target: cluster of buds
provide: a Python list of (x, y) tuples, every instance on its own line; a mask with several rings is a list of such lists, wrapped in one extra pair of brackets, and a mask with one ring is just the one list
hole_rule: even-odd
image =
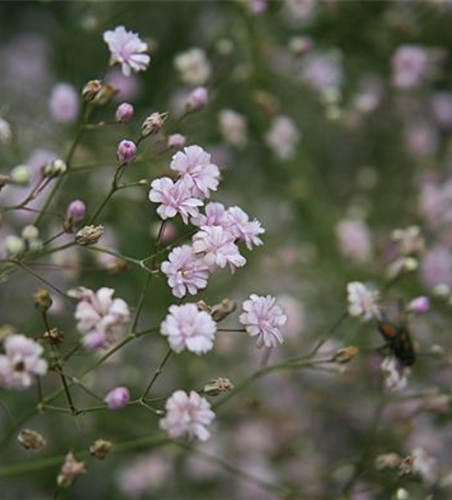
[(78, 231), (75, 236), (75, 242), (80, 245), (85, 246), (93, 245), (99, 241), (102, 236), (104, 232), (104, 227), (101, 225), (89, 225), (85, 226)]
[(30, 251), (37, 251), (42, 249), (43, 243), (41, 239), (39, 230), (36, 226), (32, 225), (26, 225), (22, 230), (21, 235), (26, 247)]
[(20, 445), (24, 448), (28, 450), (38, 450), (44, 447), (47, 443), (46, 439), (38, 432), (34, 430), (25, 428), (21, 430), (18, 435), (17, 440)]
[(65, 162), (61, 159), (57, 159), (44, 165), (42, 172), (43, 176), (47, 178), (55, 178), (61, 176), (65, 174), (67, 170), (67, 166)]
[(142, 125), (141, 129), (141, 133), (142, 137), (147, 137), (154, 134), (158, 133), (162, 128), (165, 121), (168, 115), (167, 113), (154, 112), (145, 119)]

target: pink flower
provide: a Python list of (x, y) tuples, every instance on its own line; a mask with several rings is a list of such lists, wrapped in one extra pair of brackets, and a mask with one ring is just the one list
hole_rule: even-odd
[(120, 64), (123, 74), (128, 78), (132, 72), (137, 72), (146, 70), (150, 62), (150, 57), (146, 52), (148, 48), (147, 44), (142, 41), (137, 34), (126, 30), (124, 26), (117, 26), (114, 31), (106, 31), (103, 36), (104, 41), (107, 43), (111, 54), (110, 65)]
[(124, 122), (129, 122), (132, 118), (134, 114), (134, 109), (132, 105), (126, 102), (120, 104), (117, 108), (115, 113), (115, 117), (116, 121), (126, 123)]
[(409, 88), (418, 87), (429, 71), (429, 58), (428, 53), (425, 48), (413, 45), (403, 45), (398, 48), (394, 55), (392, 60), (393, 74), (393, 82), (396, 87), (403, 88)]
[(415, 314), (419, 314), (419, 315), (428, 313), (430, 310), (430, 301), (428, 297), (424, 296), (419, 296), (411, 301), (408, 306), (408, 311), (409, 311)]
[(196, 217), (192, 218), (191, 223), (198, 227), (207, 226), (221, 226), (225, 228), (224, 222), (225, 220), (226, 209), (222, 203), (214, 202), (209, 202), (205, 207), (205, 214), (200, 214)]
[(186, 142), (186, 138), (183, 134), (176, 133), (169, 136), (167, 141), (167, 145), (169, 148), (180, 149), (184, 147)]
[(237, 239), (245, 242), (248, 249), (251, 250), (254, 245), (258, 246), (263, 244), (262, 240), (257, 236), (265, 232), (265, 231), (260, 222), (256, 220), (250, 221), (248, 215), (239, 207), (235, 206), (230, 208), (226, 211), (225, 218), (223, 223), (233, 235)]
[(199, 289), (203, 289), (207, 286), (208, 272), (208, 265), (202, 260), (197, 257), (189, 245), (185, 245), (175, 248), (171, 251), (168, 257), (168, 261), (163, 262), (161, 266), (161, 271), (167, 275), (169, 287), (171, 287), (174, 295), (179, 298), (184, 297), (188, 290), (190, 294), (195, 295)]
[(83, 342), (89, 349), (103, 348), (107, 347), (115, 342), (115, 338), (122, 326), (127, 324), (130, 320), (130, 312), (127, 303), (123, 300), (118, 298), (113, 299), (114, 290), (110, 288), (100, 288), (97, 292), (81, 287), (74, 295), (81, 300), (76, 307), (75, 317), (78, 322), (77, 325), (78, 330), (84, 335)]
[(244, 325), (247, 331), (252, 337), (257, 336), (256, 346), (261, 348), (264, 344), (267, 347), (276, 347), (278, 343), (283, 343), (283, 339), (280, 329), (286, 323), (287, 318), (281, 306), (277, 303), (275, 298), (269, 295), (265, 297), (252, 294), (242, 305), (244, 311), (239, 318), (240, 323)]
[(42, 357), (44, 350), (38, 343), (22, 334), (14, 334), (7, 337), (4, 341), (4, 346), (5, 354), (0, 356), (0, 386), (11, 389), (24, 390), (31, 386), (33, 380), (33, 376), (42, 376), (47, 373), (48, 365), (46, 361)]
[(188, 224), (188, 216), (195, 217), (198, 215), (198, 207), (203, 205), (202, 201), (193, 197), (189, 182), (188, 184), (184, 178), (174, 182), (169, 177), (164, 177), (159, 179), (154, 180), (151, 185), (151, 190), (149, 194), (149, 198), (151, 202), (161, 203), (156, 212), (164, 219), (175, 217), (179, 212), (185, 224)]
[(373, 318), (378, 318), (380, 315), (378, 304), (379, 295), (377, 291), (372, 290), (368, 288), (363, 284), (359, 282), (352, 282), (347, 285), (348, 299), (348, 312), (351, 316), (362, 317), (364, 321), (368, 321)]
[(124, 407), (129, 403), (130, 399), (130, 395), (129, 391), (126, 387), (120, 386), (112, 389), (107, 395), (104, 400), (107, 404), (108, 408), (113, 410), (120, 409)]
[(209, 100), (209, 95), (207, 89), (204, 87), (196, 87), (190, 94), (187, 99), (186, 107), (188, 111), (193, 112), (198, 111), (204, 108), (207, 104)]
[(120, 164), (126, 164), (131, 162), (135, 160), (136, 154), (136, 146), (134, 142), (129, 140), (122, 140), (119, 144), (117, 148), (117, 157)]
[(339, 243), (340, 249), (344, 256), (349, 257), (356, 263), (361, 264), (369, 260), (372, 253), (372, 245), (371, 234), (367, 225), (362, 220), (349, 218), (351, 219), (343, 219), (336, 225), (336, 233)]
[(64, 83), (58, 83), (53, 88), (49, 102), (49, 106), (52, 117), (59, 122), (71, 122), (76, 120), (79, 111), (80, 105), (79, 96), (72, 85)]
[(170, 312), (162, 323), (160, 332), (168, 338), (171, 347), (177, 354), (186, 349), (193, 353), (200, 354), (206, 353), (212, 349), (216, 331), (216, 323), (207, 312), (199, 310), (196, 304), (184, 304), (179, 306), (174, 305), (169, 308)]
[(232, 273), (238, 267), (243, 267), (246, 263), (246, 259), (240, 254), (237, 246), (234, 242), (234, 236), (228, 231), (219, 226), (203, 226), (201, 231), (195, 234), (193, 238), (193, 249), (196, 254), (203, 254), (204, 260), (212, 271), (217, 267), (222, 268), (229, 264)]
[(160, 427), (167, 432), (170, 438), (177, 439), (186, 436), (190, 439), (197, 438), (202, 441), (208, 440), (210, 436), (207, 426), (211, 424), (215, 417), (214, 413), (211, 409), (209, 402), (193, 390), (189, 395), (182, 390), (178, 390), (166, 401), (166, 414), (165, 418), (160, 420)]
[(171, 169), (180, 173), (191, 185), (193, 196), (200, 198), (209, 197), (211, 191), (216, 191), (219, 182), (220, 172), (218, 166), (211, 162), (211, 155), (205, 151), (199, 146), (194, 145), (184, 148), (184, 152), (180, 151), (173, 156), (170, 166)]

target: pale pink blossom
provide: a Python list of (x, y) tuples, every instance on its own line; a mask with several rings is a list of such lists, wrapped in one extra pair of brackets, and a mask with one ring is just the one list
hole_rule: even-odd
[(65, 83), (58, 83), (53, 87), (49, 102), (49, 107), (52, 117), (59, 122), (70, 122), (75, 121), (78, 115), (80, 107), (80, 100), (78, 94), (72, 85)]
[(47, 373), (48, 365), (47, 361), (42, 356), (44, 351), (43, 347), (33, 340), (22, 334), (14, 334), (7, 337), (4, 341), (4, 346), (5, 354), (0, 356), (0, 387), (5, 387), (9, 389), (24, 390), (31, 386), (35, 376), (43, 376)]
[(199, 232), (194, 235), (193, 240), (193, 248), (196, 254), (202, 254), (205, 262), (211, 270), (218, 268), (224, 268), (228, 264), (232, 273), (238, 267), (243, 267), (246, 263), (246, 259), (241, 255), (237, 246), (234, 242), (234, 235), (220, 226), (203, 226)]
[(236, 111), (229, 109), (223, 109), (219, 114), (219, 123), (220, 131), (225, 141), (234, 146), (241, 148), (245, 147), (248, 141), (247, 126), (247, 122), (245, 117)]
[(207, 264), (201, 259), (196, 256), (190, 245), (183, 245), (172, 250), (168, 256), (168, 261), (163, 262), (161, 266), (162, 272), (167, 276), (169, 285), (172, 289), (173, 293), (176, 297), (181, 298), (185, 296), (187, 292), (194, 296), (200, 289), (206, 288), (209, 271)]
[(226, 210), (223, 204), (218, 202), (211, 202), (205, 205), (205, 214), (198, 214), (198, 216), (191, 219), (191, 223), (198, 227), (207, 226), (221, 226), (225, 228), (224, 224), (225, 218)]
[(196, 304), (184, 304), (179, 306), (173, 304), (169, 309), (169, 313), (161, 326), (161, 333), (168, 337), (171, 348), (177, 353), (179, 353), (186, 349), (191, 352), (198, 354), (206, 353), (212, 349), (215, 337), (216, 329), (216, 323), (207, 312), (199, 310)]
[(290, 117), (280, 115), (276, 117), (273, 121), (269, 130), (265, 136), (265, 141), (276, 157), (282, 160), (288, 160), (294, 157), (296, 153), (296, 148), (299, 141), (300, 141), (301, 135), (295, 123)]
[(365, 263), (371, 257), (372, 251), (372, 245), (371, 234), (367, 225), (362, 220), (349, 218), (351, 219), (343, 219), (336, 225), (336, 233), (339, 243), (340, 250), (345, 256), (350, 258), (355, 262), (359, 264)]
[(170, 438), (176, 439), (186, 437), (190, 439), (198, 438), (201, 442), (209, 439), (210, 433), (207, 428), (213, 422), (215, 415), (206, 399), (194, 391), (189, 394), (179, 389), (166, 401), (166, 417), (160, 420), (160, 427), (167, 432)]
[(177, 55), (174, 60), (175, 67), (179, 73), (182, 80), (189, 85), (204, 85), (210, 77), (212, 71), (211, 66), (207, 58), (204, 50), (199, 48), (193, 48)]
[(348, 312), (351, 316), (362, 317), (364, 321), (368, 321), (374, 318), (378, 318), (380, 314), (378, 306), (379, 293), (366, 287), (363, 283), (357, 282), (352, 282), (347, 284), (348, 302)]
[(137, 72), (146, 70), (150, 62), (150, 56), (146, 53), (148, 49), (148, 45), (140, 39), (137, 34), (126, 30), (124, 26), (117, 26), (114, 31), (106, 31), (103, 36), (104, 41), (107, 43), (111, 54), (110, 61), (111, 65), (117, 64), (121, 65), (122, 72), (126, 77), (130, 76), (132, 72)]
[(398, 48), (395, 53), (392, 60), (393, 78), (393, 82), (396, 87), (403, 88), (411, 88), (419, 86), (427, 75), (429, 68), (429, 58), (427, 50), (423, 47), (412, 45), (403, 45)]
[(170, 166), (171, 169), (180, 173), (187, 182), (191, 185), (193, 196), (200, 198), (209, 197), (211, 191), (216, 191), (219, 183), (220, 173), (219, 167), (211, 162), (211, 155), (199, 146), (195, 145), (183, 148), (185, 149), (176, 153), (173, 157)]
[(75, 292), (75, 296), (80, 299), (76, 309), (75, 316), (79, 332), (83, 334), (83, 342), (89, 349), (104, 348), (110, 346), (115, 342), (117, 334), (130, 320), (130, 313), (129, 308), (126, 302), (119, 298), (113, 299), (114, 290), (106, 287), (100, 288), (97, 292), (81, 287)]
[(109, 391), (104, 400), (107, 404), (108, 408), (112, 410), (120, 409), (124, 407), (129, 403), (130, 399), (130, 394), (128, 388), (123, 386), (118, 386)]
[(160, 203), (157, 212), (163, 220), (174, 217), (179, 213), (186, 225), (189, 217), (196, 217), (198, 214), (198, 207), (203, 205), (203, 202), (193, 196), (191, 188), (191, 183), (187, 182), (185, 178), (180, 179), (174, 183), (168, 176), (152, 181), (149, 197), (150, 201)]
[(409, 303), (408, 307), (408, 311), (413, 313), (416, 314), (420, 315), (428, 313), (430, 310), (430, 300), (428, 297), (424, 296), (420, 296), (415, 298)]
[(247, 332), (253, 337), (257, 337), (256, 347), (275, 347), (284, 341), (281, 331), (281, 327), (286, 323), (287, 317), (282, 307), (277, 303), (275, 298), (269, 295), (265, 296), (259, 296), (252, 293), (248, 300), (243, 303), (243, 312), (239, 318), (240, 323), (244, 325)]
[(259, 221), (255, 219), (252, 221), (249, 220), (249, 216), (243, 210), (237, 206), (229, 208), (226, 212), (224, 219), (223, 224), (232, 234), (237, 239), (244, 242), (250, 251), (254, 245), (257, 246), (264, 244), (259, 236), (259, 235), (264, 233), (265, 229), (261, 225)]

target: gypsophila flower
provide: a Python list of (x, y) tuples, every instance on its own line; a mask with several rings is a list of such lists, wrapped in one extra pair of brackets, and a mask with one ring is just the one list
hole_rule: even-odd
[(83, 334), (83, 344), (90, 349), (95, 349), (108, 347), (114, 343), (117, 335), (124, 325), (130, 321), (130, 312), (127, 304), (124, 300), (117, 298), (113, 300), (114, 289), (103, 287), (96, 292), (82, 287), (77, 290), (77, 296), (80, 300), (76, 309), (75, 316), (79, 332)]
[(0, 355), (0, 386), (10, 389), (24, 390), (31, 386), (35, 376), (43, 376), (47, 373), (48, 365), (47, 361), (42, 356), (44, 351), (43, 347), (33, 340), (22, 334), (14, 334), (7, 337), (4, 342), (5, 355)]
[(196, 304), (184, 304), (179, 306), (174, 305), (169, 308), (169, 313), (161, 326), (161, 334), (167, 336), (171, 347), (175, 352), (179, 353), (186, 349), (197, 354), (204, 354), (212, 349), (216, 331), (216, 323), (207, 312), (199, 310)]
[(191, 183), (184, 178), (174, 182), (169, 177), (163, 177), (152, 182), (149, 197), (150, 201), (160, 203), (157, 212), (162, 219), (174, 218), (179, 213), (185, 224), (188, 224), (188, 216), (194, 217), (198, 215), (198, 207), (203, 205), (203, 202), (193, 196), (191, 188)]
[(247, 134), (247, 123), (244, 116), (230, 109), (224, 109), (219, 114), (219, 124), (221, 133), (225, 141), (234, 146), (241, 148), (245, 147), (248, 139)]
[(194, 48), (175, 56), (174, 64), (179, 73), (182, 80), (191, 85), (203, 85), (209, 78), (211, 74), (211, 69), (210, 64), (206, 57), (204, 50), (198, 48)]
[(378, 306), (379, 294), (377, 291), (369, 289), (363, 284), (359, 282), (352, 282), (347, 285), (348, 301), (348, 312), (351, 316), (362, 317), (364, 321), (368, 321), (373, 318), (378, 318), (380, 314)]
[(225, 230), (226, 228), (225, 224), (224, 226), (226, 210), (222, 203), (215, 202), (211, 202), (205, 205), (205, 214), (199, 214), (195, 217), (191, 219), (191, 223), (196, 226), (200, 227), (205, 226), (222, 226)]
[(182, 390), (178, 390), (166, 401), (166, 417), (160, 420), (160, 427), (167, 432), (170, 438), (176, 439), (181, 438), (186, 436), (190, 439), (198, 438), (201, 441), (209, 440), (210, 434), (207, 428), (213, 422), (215, 415), (206, 399), (194, 391), (191, 391), (189, 395)]
[(383, 375), (386, 389), (391, 392), (399, 392), (405, 389), (407, 385), (408, 379), (411, 372), (410, 368), (401, 366), (397, 359), (393, 356), (389, 356), (384, 358), (382, 362), (380, 367)]
[(130, 395), (129, 391), (127, 387), (120, 386), (116, 387), (109, 391), (104, 400), (106, 402), (109, 409), (114, 410), (120, 409), (124, 407), (129, 403), (130, 399)]
[(169, 136), (167, 141), (167, 145), (169, 148), (180, 149), (184, 147), (186, 142), (186, 138), (183, 134), (176, 133)]
[(424, 296), (419, 296), (412, 300), (408, 305), (407, 310), (412, 313), (420, 315), (428, 313), (430, 309), (430, 301), (428, 297)]
[(286, 116), (278, 116), (273, 121), (270, 129), (265, 136), (265, 141), (276, 157), (282, 160), (290, 160), (295, 154), (297, 145), (300, 140), (301, 135), (293, 120)]
[(104, 41), (107, 43), (111, 54), (110, 61), (111, 65), (117, 64), (121, 65), (122, 72), (126, 77), (130, 76), (132, 72), (137, 72), (146, 70), (150, 62), (150, 56), (146, 53), (148, 49), (148, 45), (140, 39), (136, 33), (126, 30), (124, 26), (118, 26), (112, 31), (106, 31), (103, 36)]
[(173, 157), (170, 166), (171, 169), (178, 172), (191, 187), (194, 196), (201, 199), (205, 197), (209, 197), (211, 191), (216, 191), (219, 183), (220, 172), (218, 166), (211, 162), (211, 155), (198, 145), (185, 147), (183, 151), (177, 152)]
[(244, 325), (247, 332), (253, 337), (257, 337), (256, 347), (275, 347), (284, 341), (281, 332), (281, 327), (286, 323), (287, 318), (282, 307), (277, 303), (275, 298), (269, 295), (265, 296), (259, 296), (252, 293), (248, 300), (243, 303), (243, 312), (239, 318), (240, 323)]
[(412, 88), (420, 85), (428, 73), (429, 69), (429, 56), (427, 50), (423, 47), (412, 45), (403, 45), (398, 48), (394, 55), (392, 60), (393, 74), (393, 82), (396, 87), (403, 88)]
[(52, 117), (59, 122), (72, 122), (76, 120), (80, 107), (80, 99), (78, 94), (72, 85), (65, 83), (59, 83), (53, 87), (49, 102), (49, 107)]
[(132, 118), (134, 114), (134, 107), (130, 104), (126, 102), (122, 102), (117, 108), (115, 114), (115, 120), (118, 122), (124, 123), (129, 122)]
[(194, 235), (193, 240), (193, 248), (196, 254), (202, 254), (204, 260), (211, 270), (218, 268), (224, 268), (228, 264), (232, 273), (237, 268), (246, 265), (246, 259), (241, 255), (237, 246), (234, 242), (234, 235), (220, 226), (203, 226), (199, 232)]
[(129, 140), (123, 140), (118, 144), (117, 151), (117, 157), (120, 164), (127, 164), (135, 160), (137, 147), (134, 142)]
[(190, 245), (183, 245), (172, 250), (168, 256), (168, 261), (163, 262), (161, 266), (162, 272), (167, 276), (169, 285), (172, 289), (174, 295), (181, 299), (187, 292), (193, 295), (197, 294), (197, 291), (206, 287), (209, 271), (207, 264), (201, 259), (196, 256)]
[(231, 207), (227, 210), (224, 218), (223, 225), (239, 240), (244, 241), (248, 249), (251, 250), (254, 245), (258, 246), (263, 244), (262, 240), (260, 239), (258, 235), (263, 234), (265, 231), (260, 222), (256, 220), (250, 221), (248, 216), (240, 207), (234, 206), (236, 207)]

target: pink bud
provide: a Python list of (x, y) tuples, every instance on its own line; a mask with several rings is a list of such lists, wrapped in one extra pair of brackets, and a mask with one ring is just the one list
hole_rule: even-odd
[(123, 164), (132, 162), (136, 156), (136, 146), (133, 141), (127, 140), (122, 140), (119, 144), (117, 150), (117, 157), (120, 163)]
[(132, 105), (128, 103), (124, 102), (117, 107), (115, 115), (116, 121), (121, 122), (129, 122), (132, 118), (134, 114), (134, 109)]
[(69, 220), (73, 222), (78, 222), (84, 219), (86, 214), (86, 205), (80, 200), (73, 200), (69, 205), (67, 209), (66, 215)]
[(183, 148), (186, 143), (186, 137), (181, 134), (176, 133), (169, 136), (168, 139), (167, 146), (171, 148), (179, 149)]
[(412, 300), (408, 306), (408, 310), (413, 313), (416, 314), (424, 314), (430, 311), (430, 301), (428, 297), (424, 296), (420, 296)]
[(130, 400), (130, 396), (129, 391), (126, 387), (120, 386), (111, 390), (107, 395), (104, 400), (107, 404), (108, 408), (112, 410), (120, 409), (124, 407), (128, 404)]
[(201, 110), (206, 106), (209, 100), (208, 90), (204, 87), (197, 87), (192, 91), (188, 97), (186, 105), (188, 111), (192, 112)]

